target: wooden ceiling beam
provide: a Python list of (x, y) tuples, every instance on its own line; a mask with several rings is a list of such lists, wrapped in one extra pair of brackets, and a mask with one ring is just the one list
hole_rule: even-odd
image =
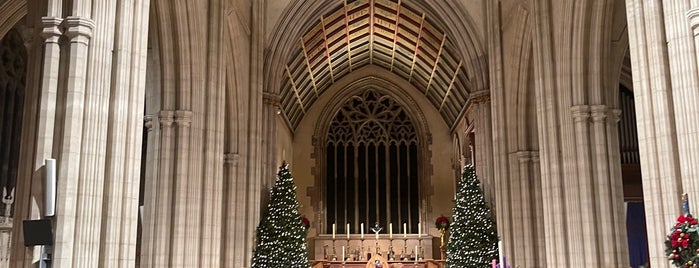
[(313, 71), (310, 64), (310, 60), (308, 56), (306, 48), (302, 37), (300, 41), (305, 59), (305, 61), (307, 68), (308, 73), (311, 80), (314, 92), (316, 96), (317, 98), (318, 96), (318, 92), (314, 76)]
[(398, 3), (396, 8), (395, 25), (393, 39), (393, 43), (391, 55), (390, 69), (391, 73), (393, 70), (395, 58), (396, 49), (398, 38), (398, 31), (400, 18), (401, 4), (401, 0), (398, 0)]
[(320, 20), (323, 33), (323, 37), (324, 41), (323, 41), (325, 49), (325, 56), (326, 56), (329, 69), (329, 72), (331, 77), (331, 81), (334, 83), (335, 81), (333, 68), (331, 59), (330, 54), (327, 37), (326, 26), (324, 20), (324, 18), (321, 14), (321, 18)]
[(290, 83), (295, 95), (297, 101), (301, 109), (304, 114), (306, 113), (303, 102), (302, 101), (298, 90), (292, 76), (290, 71), (288, 65), (285, 66), (286, 73), (288, 77)]
[(443, 36), (439, 49), (439, 50), (435, 59), (435, 60), (432, 71), (429, 78), (428, 83), (425, 90), (425, 95), (427, 95), (430, 88), (439, 64), (439, 60), (443, 51), (445, 43), (447, 37), (446, 32)]
[(370, 0), (369, 9), (369, 14), (370, 12), (369, 19), (369, 64), (373, 64), (373, 58), (374, 30), (374, 1), (376, 0)]
[(351, 39), (349, 31), (349, 18), (347, 2), (346, 0), (344, 2), (343, 10), (344, 8), (344, 20), (345, 26), (346, 44), (348, 60), (348, 64), (351, 73), (353, 71), (352, 60), (351, 43)]
[(425, 15), (423, 12), (421, 19), (419, 27), (418, 34), (415, 46), (414, 53), (412, 59), (411, 68), (409, 73), (408, 82), (411, 82), (412, 80), (413, 75), (417, 59), (417, 56), (419, 52), (420, 42), (422, 35), (423, 30), (423, 26), (425, 22)]
[(445, 94), (439, 109), (440, 112), (444, 106), (447, 99), (448, 98), (457, 78), (463, 62), (463, 60), (460, 60), (458, 65), (455, 71), (448, 88), (446, 93)]

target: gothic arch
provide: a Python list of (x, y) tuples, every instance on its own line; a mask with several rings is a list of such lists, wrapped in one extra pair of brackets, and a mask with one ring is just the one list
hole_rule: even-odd
[(27, 0), (8, 0), (1, 4), (0, 5), (0, 38), (4, 37), (6, 33), (20, 21), (28, 12), (27, 7)]
[(325, 173), (324, 146), (330, 124), (336, 113), (350, 97), (369, 89), (391, 97), (404, 108), (417, 130), (418, 146), (418, 161), (423, 164), (419, 172), (419, 179), (418, 186), (420, 190), (419, 212), (421, 218), (425, 220), (429, 207), (429, 196), (433, 193), (429, 180), (432, 168), (429, 160), (431, 155), (429, 146), (432, 142), (431, 137), (425, 116), (414, 99), (405, 92), (409, 89), (404, 89), (385, 78), (374, 76), (366, 76), (346, 85), (334, 92), (340, 92), (332, 96), (328, 104), (324, 106), (313, 131), (313, 141), (315, 166), (313, 190), (311, 190), (311, 203), (314, 209), (325, 215)]
[[(442, 31), (449, 41), (448, 47), (460, 58), (453, 64), (464, 71), (458, 76), (463, 78), (449, 80), (463, 81), (464, 86), (457, 86), (458, 90), (464, 90), (468, 92), (488, 89), (488, 69), (482, 41), (471, 18), (462, 14), (468, 14), (461, 3), (448, 1), (427, 4), (420, 1), (405, 0), (407, 1), (386, 1), (386, 5), (405, 5), (407, 10), (413, 10), (424, 15), (437, 28)], [(274, 34), (268, 43), (269, 51), (265, 56), (265, 91), (278, 94), (289, 86), (283, 83), (291, 76), (288, 65), (300, 45), (296, 42), (286, 40), (301, 40), (308, 33), (322, 24), (323, 16), (332, 11), (342, 10), (343, 1), (322, 1), (318, 2), (294, 1), (284, 9), (281, 19), (275, 24)], [(283, 107), (292, 130), (298, 122), (298, 111)], [(463, 115), (463, 110), (443, 115), (448, 124), (455, 124)], [(458, 100), (458, 107), (464, 107), (468, 95)], [(366, 5), (360, 0), (359, 2), (344, 3), (346, 10), (349, 4)], [(368, 5), (373, 6), (376, 0), (369, 0)], [(317, 91), (323, 93), (323, 87)], [(441, 106), (438, 101), (435, 106)], [(401, 14), (400, 9), (396, 13)]]

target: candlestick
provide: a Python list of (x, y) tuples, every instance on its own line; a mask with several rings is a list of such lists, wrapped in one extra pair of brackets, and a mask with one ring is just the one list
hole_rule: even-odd
[(498, 241), (498, 245), (499, 261), (501, 267), (504, 267), (504, 256), (503, 252), (502, 241)]
[(379, 233), (377, 233), (379, 232), (375, 233), (376, 240), (380, 239), (379, 238)]
[(363, 240), (364, 236), (364, 225), (365, 224), (361, 223), (361, 237)]
[(348, 222), (347, 227), (347, 238), (349, 241), (350, 237), (350, 225)]
[(389, 238), (391, 239), (393, 238), (393, 234), (392, 223), (390, 223), (389, 226)]
[(337, 224), (333, 223), (332, 228), (332, 238), (333, 240), (336, 239), (336, 225)]
[(416, 244), (415, 249), (415, 262), (417, 262), (418, 258), (418, 247)]
[(407, 225), (408, 224), (404, 223), (403, 228), (404, 234), (404, 238), (407, 237)]

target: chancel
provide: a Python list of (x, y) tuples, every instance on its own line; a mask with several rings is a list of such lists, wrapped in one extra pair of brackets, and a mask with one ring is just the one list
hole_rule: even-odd
[[(699, 38), (699, 2), (683, 0), (449, 0), (209, 0), (187, 1), (153, 0), (0, 0), (0, 268), (7, 267), (336, 267), (488, 267), (494, 265), (528, 268), (553, 267), (691, 267), (697, 264), (699, 229), (689, 210), (699, 208)], [(24, 223), (43, 223), (41, 242), (34, 242)]]

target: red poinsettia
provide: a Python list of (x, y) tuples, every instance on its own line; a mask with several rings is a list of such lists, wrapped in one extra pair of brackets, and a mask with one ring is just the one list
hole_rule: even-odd
[(697, 220), (689, 214), (679, 216), (675, 225), (671, 229), (665, 242), (668, 259), (677, 267), (694, 267), (693, 265), (699, 261), (699, 239)]
[(308, 229), (310, 228), (310, 222), (308, 218), (304, 217), (302, 217), (301, 220), (302, 223), (305, 228)]
[(449, 228), (450, 222), (448, 218), (442, 215), (443, 216), (438, 217), (435, 223), (438, 230), (446, 230)]

